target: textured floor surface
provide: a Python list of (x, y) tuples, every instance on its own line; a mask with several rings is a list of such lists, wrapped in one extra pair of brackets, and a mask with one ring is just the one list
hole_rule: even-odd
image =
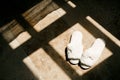
[[(120, 64), (119, 60), (120, 54), (120, 40), (119, 42), (120, 36), (119, 37), (120, 29), (120, 12), (119, 10), (120, 6), (118, 5), (118, 1), (114, 1), (108, 3), (102, 0), (103, 1), (89, 0), (85, 1), (81, 0), (66, 1), (60, 0), (43, 0), (38, 3), (30, 8), (23, 13), (14, 17), (11, 21), (6, 24), (2, 25), (1, 30), (0, 28), (1, 35), (0, 37), (1, 45), (3, 45), (3, 51), (0, 56), (0, 80), (118, 80), (120, 79), (119, 75), (120, 69), (119, 70)], [(79, 65), (73, 65), (69, 63), (66, 59), (66, 55), (65, 53), (66, 47), (69, 42), (72, 32), (77, 31), (75, 30), (81, 31), (83, 34), (83, 40), (84, 50), (85, 50), (90, 47), (96, 38), (102, 38), (106, 41), (106, 46), (101, 56), (94, 66), (87, 70), (83, 70)]]

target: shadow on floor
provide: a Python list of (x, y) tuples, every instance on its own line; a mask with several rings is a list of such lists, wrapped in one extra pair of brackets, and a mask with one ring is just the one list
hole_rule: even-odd
[[(5, 62), (3, 64), (1, 69), (2, 69), (0, 73), (7, 72), (3, 74), (0, 74), (0, 75), (4, 76), (0, 79), (6, 80), (7, 80), (7, 78), (5, 79), (3, 78), (7, 76), (12, 76), (18, 72), (16, 71), (20, 72), (22, 68), (20, 67), (22, 67), (26, 70), (25, 73), (28, 76), (33, 76), (32, 72), (30, 72), (27, 68), (22, 62), (23, 59), (39, 48), (42, 47), (47, 53), (60, 67), (72, 80), (81, 80), (79, 79), (87, 80), (91, 79), (96, 80), (112, 80), (120, 78), (118, 77), (120, 64), (119, 63), (119, 53), (120, 51), (119, 46), (118, 46), (106, 36), (101, 31), (94, 27), (94, 25), (93, 25), (84, 18), (89, 15), (93, 17), (97, 21), (99, 22), (99, 19), (96, 17), (97, 15), (92, 14), (92, 11), (96, 12), (97, 9), (95, 9), (94, 10), (93, 5), (97, 5), (97, 1), (94, 0), (90, 1), (82, 1), (84, 0), (79, 1), (75, 0), (73, 1), (77, 6), (76, 8), (72, 8), (68, 5), (67, 5), (65, 1), (61, 0), (54, 0), (55, 3), (64, 9), (67, 13), (67, 14), (50, 25), (49, 26), (38, 33), (32, 28), (32, 24), (31, 26), (28, 21), (27, 22), (21, 14), (15, 16), (16, 21), (26, 30), (29, 32), (32, 37), (32, 38), (15, 50), (14, 51), (8, 46), (6, 42), (7, 48), (10, 52), (6, 53), (8, 54), (4, 53), (3, 56), (6, 56), (1, 58), (1, 62)], [(112, 56), (99, 65), (95, 68), (89, 72), (83, 75), (84, 76), (79, 76), (79, 74), (71, 67), (64, 61), (58, 53), (58, 52), (53, 49), (48, 43), (48, 42), (56, 37), (72, 26), (78, 22), (84, 26), (91, 26), (89, 27), (84, 27), (95, 37), (102, 37), (107, 43), (107, 48), (113, 52), (113, 56)], [(24, 74), (24, 73), (13, 77), (12, 78), (12, 79), (16, 79), (17, 77), (20, 78), (22, 74), (25, 79), (26, 77)], [(68, 25), (64, 19), (64, 18), (69, 18), (67, 19), (71, 22)], [(11, 54), (13, 55), (9, 54), (12, 53), (15, 52), (19, 54)], [(25, 51), (26, 54), (25, 55), (21, 54)], [(30, 79), (26, 79), (29, 80), (35, 80), (32, 78)], [(39, 44), (36, 43), (36, 41), (39, 41)], [(8, 62), (9, 64), (10, 65), (6, 65)], [(20, 53), (19, 51), (24, 51)], [(104, 25), (104, 24), (105, 23), (101, 24)], [(12, 58), (16, 57), (15, 58), (15, 59)], [(13, 68), (14, 65), (15, 68)], [(50, 35), (52, 36), (47, 36)], [(11, 61), (6, 61), (9, 60)], [(105, 73), (107, 74), (102, 74)], [(74, 18), (73, 16), (74, 14)], [(13, 66), (11, 66), (12, 64)], [(22, 80), (24, 80), (23, 78)], [(114, 64), (116, 65), (113, 65)], [(31, 75), (28, 75), (29, 74)], [(117, 77), (114, 77), (115, 76)]]
[(20, 48), (19, 48), (15, 51), (11, 49), (11, 48), (5, 40), (0, 36), (0, 42), (2, 42), (3, 51), (0, 55), (0, 64), (1, 62), (0, 69), (0, 80), (40, 80), (37, 78), (38, 77), (34, 75), (32, 71), (30, 71), (30, 70), (23, 62), (23, 58), (27, 56), (26, 55), (22, 49)]
[(14, 0), (10, 0), (12, 1), (7, 0), (4, 0), (0, 1), (0, 12), (1, 10), (0, 15), (0, 27), (1, 27), (5, 24), (9, 22), (15, 18), (15, 16), (23, 13), (27, 10), (34, 6), (36, 4), (42, 1), (43, 0), (28, 0), (30, 1), (26, 0), (16, 0), (18, 1)]
[[(106, 36), (99, 30), (93, 25), (89, 22), (86, 20), (86, 16), (91, 16), (93, 18), (102, 25), (104, 26), (104, 28), (111, 32), (111, 33), (119, 39), (120, 38), (119, 34), (115, 34), (118, 33), (119, 33), (118, 25), (120, 24), (116, 25), (118, 26), (115, 25), (116, 23), (115, 17), (120, 15), (118, 14), (120, 13), (118, 9), (119, 9), (118, 1), (117, 0), (109, 2), (110, 3), (106, 2), (102, 1), (104, 0), (100, 1), (92, 0), (93, 1), (89, 0), (85, 1), (84, 0), (78, 1), (79, 0), (75, 0), (71, 1), (78, 7), (71, 9), (71, 7), (67, 5), (65, 6), (63, 6), (63, 3), (66, 3), (62, 1), (58, 3), (58, 0), (55, 0), (57, 4), (59, 4), (66, 12), (67, 10), (68, 16), (65, 17), (69, 17), (69, 20), (72, 25), (76, 23), (77, 22), (78, 22), (86, 28), (93, 36), (97, 38), (99, 37), (103, 38), (106, 42), (107, 45), (106, 46), (111, 52), (112, 50), (113, 55), (100, 64), (95, 68), (89, 72), (82, 76), (82, 79), (87, 80), (91, 79), (96, 80), (115, 80), (115, 79), (119, 80), (119, 76), (118, 75), (120, 70), (119, 67), (120, 67), (119, 60), (120, 54), (119, 56), (120, 48), (119, 46), (118, 46)], [(111, 11), (110, 9), (111, 9), (114, 8), (117, 13)], [(105, 7), (110, 8), (107, 12), (105, 9), (107, 8)], [(72, 19), (73, 17), (70, 18), (69, 16), (74, 16), (74, 20)], [(111, 18), (110, 20), (108, 19), (109, 17)], [(111, 28), (115, 28), (113, 29), (111, 31)], [(120, 19), (119, 17), (116, 19)], [(108, 26), (111, 25), (113, 26)], [(98, 5), (99, 3), (99, 7)], [(114, 4), (113, 6), (112, 4), (113, 4)], [(112, 6), (111, 8), (111, 4)], [(111, 23), (112, 22), (114, 23)], [(115, 32), (117, 33), (114, 33)]]
[[(8, 41), (7, 43), (5, 39), (4, 41), (4, 39), (0, 33), (0, 46), (2, 46), (3, 50), (1, 51), (0, 49), (0, 64), (1, 62), (0, 69), (0, 80), (38, 80), (38, 79), (27, 67), (22, 61), (25, 56), (26, 58), (26, 54), (23, 53), (25, 52), (20, 48), (17, 49), (19, 50), (13, 51), (8, 44)], [(8, 1), (10, 0), (3, 0), (1, 1), (0, 2), (0, 28), (8, 23), (12, 20), (16, 18), (14, 17), (21, 14), (32, 7), (36, 4), (42, 0), (17, 0), (19, 1), (14, 0)], [(23, 54), (21, 54), (22, 52)], [(17, 54), (14, 54), (15, 53)]]

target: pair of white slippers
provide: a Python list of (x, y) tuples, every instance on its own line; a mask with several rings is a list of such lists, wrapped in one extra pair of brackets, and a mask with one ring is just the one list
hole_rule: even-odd
[(83, 50), (82, 37), (83, 39), (82, 33), (80, 31), (76, 31), (72, 33), (70, 42), (67, 46), (67, 57), (70, 63), (75, 64), (79, 64), (80, 63), (81, 68), (86, 69), (87, 69), (94, 65), (95, 63), (99, 58), (102, 53), (102, 52), (105, 47), (105, 42), (100, 38), (98, 38), (96, 39), (91, 47), (84, 51)]

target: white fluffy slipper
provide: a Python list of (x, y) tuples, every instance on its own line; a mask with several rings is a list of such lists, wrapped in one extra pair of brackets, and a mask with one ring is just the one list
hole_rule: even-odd
[(67, 46), (67, 57), (70, 63), (74, 64), (78, 64), (80, 60), (83, 50), (82, 39), (82, 33), (80, 31), (76, 31), (72, 33), (70, 42)]
[(99, 39), (96, 39), (92, 46), (93, 47), (91, 47), (86, 50), (85, 51), (82, 55), (81, 60), (81, 65), (80, 65), (83, 69), (87, 69), (91, 67), (91, 66), (95, 64), (95, 63), (99, 58), (102, 53), (102, 52), (105, 47), (105, 43), (101, 38), (97, 38)]

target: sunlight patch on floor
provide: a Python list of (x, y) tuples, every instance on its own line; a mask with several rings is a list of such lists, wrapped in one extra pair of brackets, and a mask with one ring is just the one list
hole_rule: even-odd
[[(92, 44), (96, 38), (86, 30), (83, 26), (78, 23), (77, 23), (71, 27), (66, 31), (60, 35), (49, 42), (49, 43), (59, 54), (64, 60), (66, 60), (65, 53), (65, 49), (68, 43), (69, 43), (70, 37), (72, 33), (73, 32), (77, 30), (82, 32), (83, 34), (83, 40), (84, 50), (88, 49)], [(93, 67), (87, 70), (82, 70), (79, 66), (73, 65), (71, 63), (71, 66), (79, 75), (83, 75), (95, 67), (102, 62), (108, 58), (112, 55), (112, 52), (106, 48), (105, 48), (102, 54), (102, 55)]]
[(15, 49), (24, 43), (31, 38), (31, 35), (26, 31), (21, 33), (16, 37), (18, 38), (16, 38), (12, 41), (8, 44), (10, 45), (12, 49)]
[(86, 16), (86, 19), (90, 22), (97, 28), (104, 34), (108, 37), (110, 38), (108, 39), (111, 39), (114, 43), (120, 47), (120, 41), (109, 32), (102, 26), (91, 17), (90, 16)]
[(38, 32), (39, 32), (50, 25), (51, 24), (60, 18), (64, 15), (66, 14), (65, 10), (64, 10), (61, 8), (58, 9), (50, 13), (44, 18), (37, 23), (33, 28)]
[(67, 4), (71, 6), (73, 8), (77, 7), (76, 6), (72, 1), (67, 1)]
[(62, 80), (66, 79), (67, 80), (71, 80), (69, 76), (63, 71), (51, 57), (45, 52), (43, 48), (39, 48), (39, 49), (35, 51), (28, 56), (29, 57), (24, 58), (23, 62), (27, 65), (32, 72), (37, 75), (37, 77), (43, 78), (39, 80)]
[(23, 59), (23, 63), (29, 68), (34, 75), (36, 77), (40, 80), (42, 79), (40, 73), (34, 64), (31, 60), (30, 57), (27, 57)]

